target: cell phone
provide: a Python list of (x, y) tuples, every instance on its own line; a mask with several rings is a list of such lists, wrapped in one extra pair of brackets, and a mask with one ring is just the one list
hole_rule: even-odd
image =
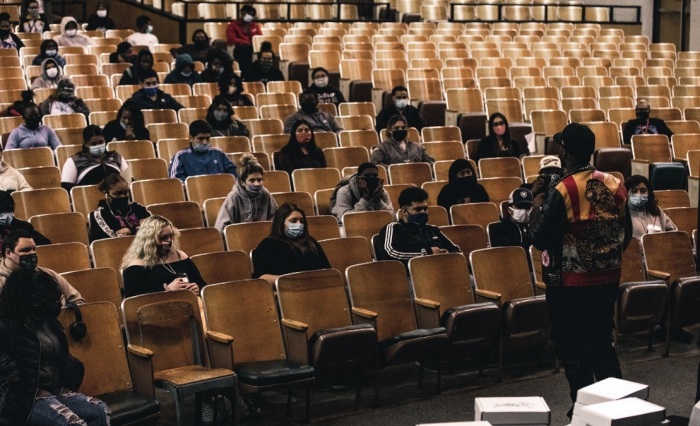
[(189, 283), (188, 275), (186, 273), (182, 272), (177, 274), (179, 275), (178, 276), (181, 280), (182, 281), (186, 283)]

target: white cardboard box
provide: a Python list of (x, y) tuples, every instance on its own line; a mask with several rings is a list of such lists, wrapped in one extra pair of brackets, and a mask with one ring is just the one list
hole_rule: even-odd
[(661, 424), (665, 418), (665, 408), (638, 398), (627, 398), (619, 400), (606, 402), (585, 406), (580, 413), (580, 418), (585, 424), (593, 426), (655, 426)]
[(700, 402), (699, 402), (693, 407), (692, 412), (690, 417), (689, 426), (700, 426)]
[(420, 424), (416, 426), (493, 426), (487, 421), (466, 421), (464, 422), (454, 422), (440, 423)]
[(632, 397), (639, 398), (644, 400), (648, 399), (649, 391), (648, 385), (615, 378), (608, 378), (578, 390), (576, 403), (583, 405), (588, 405), (617, 400)]
[(488, 421), (493, 425), (508, 425), (512, 424), (523, 425), (550, 425), (550, 410), (543, 398), (539, 397), (480, 397), (475, 399), (475, 421), (485, 420)]

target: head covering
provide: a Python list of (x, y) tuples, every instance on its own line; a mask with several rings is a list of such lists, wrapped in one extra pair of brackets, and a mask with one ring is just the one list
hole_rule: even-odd
[(556, 168), (560, 169), (562, 168), (561, 161), (558, 156), (548, 155), (550, 156), (545, 156), (540, 160), (539, 167), (539, 173), (546, 169)]
[(561, 133), (554, 135), (554, 142), (562, 146), (568, 154), (577, 159), (582, 160), (589, 160), (595, 150), (595, 135), (588, 126), (577, 123), (569, 123)]
[(514, 205), (529, 204), (531, 207), (533, 204), (533, 195), (531, 191), (525, 188), (518, 188), (511, 193), (508, 201), (509, 205)]
[(176, 58), (175, 65), (175, 69), (180, 70), (186, 65), (188, 64), (194, 66), (194, 63), (192, 57), (188, 54), (181, 54)]

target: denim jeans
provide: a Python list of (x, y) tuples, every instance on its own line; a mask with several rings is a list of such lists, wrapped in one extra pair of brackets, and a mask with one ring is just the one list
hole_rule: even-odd
[(32, 426), (69, 425), (109, 426), (109, 410), (106, 404), (98, 399), (75, 392), (56, 396), (40, 397), (35, 400), (30, 420), (28, 424)]

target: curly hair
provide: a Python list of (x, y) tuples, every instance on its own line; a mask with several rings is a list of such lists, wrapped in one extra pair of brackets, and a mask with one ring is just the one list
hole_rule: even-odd
[(172, 250), (179, 250), (179, 245), (178, 240), (180, 236), (180, 232), (169, 220), (162, 216), (155, 215), (147, 218), (143, 221), (131, 244), (123, 258), (121, 267), (123, 269), (129, 266), (134, 260), (139, 259), (143, 261), (145, 267), (150, 268), (156, 265), (159, 261), (158, 251), (159, 235), (165, 227), (169, 226), (173, 229)]
[(21, 320), (30, 316), (35, 303), (40, 296), (54, 292), (61, 295), (61, 291), (57, 281), (50, 275), (43, 271), (39, 270), (28, 271), (20, 268), (8, 277), (2, 292), (0, 294), (0, 317), (9, 320)]

